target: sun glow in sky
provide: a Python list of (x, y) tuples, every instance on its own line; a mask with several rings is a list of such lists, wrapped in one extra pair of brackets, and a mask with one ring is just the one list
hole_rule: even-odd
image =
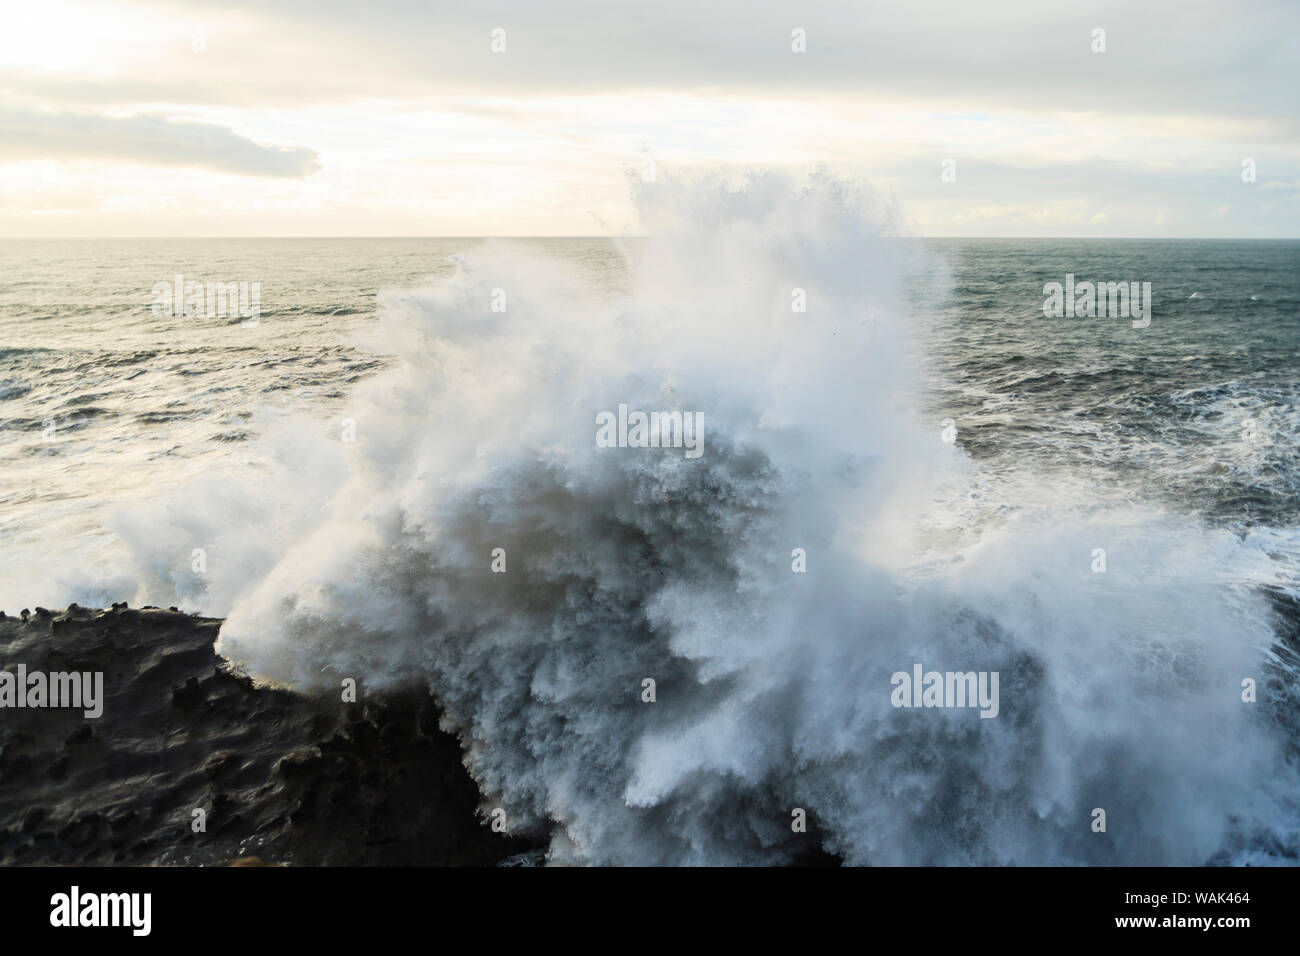
[(1214, 2), (1096, 3), (1079, 10), (1023, 0), (816, 4), (675, 0), (647, 5), (591, 0), (450, 2), (307, 0), (116, 2), (0, 0), (0, 236), (594, 235), (634, 229), (627, 179), (654, 169), (779, 167), (799, 172), (818, 166), (867, 179), (901, 210), (900, 230), (920, 235), (1063, 236), (1300, 236), (1300, 5), (1280, 0), (1242, 8)]

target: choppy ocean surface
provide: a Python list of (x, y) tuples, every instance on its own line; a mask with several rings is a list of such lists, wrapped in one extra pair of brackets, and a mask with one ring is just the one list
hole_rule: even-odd
[[(351, 386), (389, 364), (391, 356), (357, 348), (356, 335), (374, 323), (381, 293), (422, 288), (452, 275), (455, 255), (482, 240), (434, 239), (0, 241), (0, 456), (5, 472), (0, 531), (7, 568), (0, 582), (0, 606), (131, 597), (77, 577), (81, 561), (115, 577), (119, 566), (110, 514), (117, 504), (148, 498), (230, 457), (246, 458), (261, 421), (285, 410), (307, 411), (326, 423), (343, 416)], [(1300, 507), (1300, 242), (1189, 240), (931, 240), (912, 244), (907, 322), (924, 310), (928, 322), (920, 359), (929, 372), (924, 404), (933, 422), (953, 418), (959, 447), (987, 464), (982, 482), (994, 483), (1052, 473), (1085, 482), (1098, 497), (1147, 500), (1193, 519), (1245, 533), (1255, 529), (1290, 540)], [(1069, 273), (1084, 281), (1154, 280), (1154, 323), (1137, 337), (1123, 320), (1044, 318), (1042, 286)], [(261, 282), (260, 320), (254, 328), (236, 316), (154, 316), (152, 287), (180, 273), (188, 280)], [(571, 264), (611, 296), (627, 287), (624, 251), (606, 239), (513, 240)], [(31, 558), (52, 557), (33, 577)]]
[[(789, 807), (808, 807), (824, 847), (851, 863), (1293, 863), (1300, 853), (1295, 652), (1300, 502), (1300, 241), (877, 240), (817, 206), (799, 236), (715, 226), (669, 253), (606, 240), (252, 240), (0, 242), (0, 608), (149, 602), (230, 617), (218, 648), (256, 674), (304, 688), (355, 673), (378, 687), (421, 681), (438, 697), (482, 794), (526, 831), (549, 830), (552, 859), (586, 862), (779, 862), (792, 858)], [(704, 409), (708, 445), (697, 470), (677, 458), (595, 453), (593, 414), (618, 406)], [(1002, 671), (1002, 717), (990, 722), (891, 709), (888, 676), (918, 662), (941, 669)], [(1152, 324), (1136, 331), (1126, 319), (1045, 317), (1043, 284), (1081, 281), (1152, 283)], [(153, 287), (179, 273), (189, 281), (260, 282), (259, 318), (155, 315)], [(1114, 840), (1091, 832), (1089, 813), (1106, 806)], [(656, 677), (661, 701), (647, 711), (639, 696), (644, 676)], [(510, 554), (510, 573), (493, 575), (488, 558), (498, 544)], [(792, 548), (807, 550), (807, 578), (790, 573)], [(1241, 678), (1259, 682), (1259, 704), (1241, 702)], [(806, 312), (790, 310), (791, 288), (808, 288)]]
[[(356, 348), (356, 334), (374, 323), (380, 293), (424, 287), (453, 273), (455, 253), (482, 243), (477, 239), (36, 241), (0, 240), (0, 455), (6, 479), (0, 503), (0, 539), (4, 550), (0, 606), (108, 602), (121, 586), (96, 587), (95, 579), (117, 582), (124, 556), (115, 545), (111, 514), (117, 504), (150, 498), (217, 463), (247, 457), (246, 443), (258, 433), (258, 423), (285, 411), (307, 411), (325, 422), (342, 414), (351, 385), (386, 365), (391, 357)], [(251, 325), (233, 306), (217, 317), (155, 315), (156, 283), (174, 283), (177, 273), (186, 281), (261, 283), (257, 323)], [(589, 270), (594, 281), (619, 283), (622, 259), (605, 240), (541, 240), (536, 244)], [(56, 542), (62, 557), (36, 568), (29, 562)]]

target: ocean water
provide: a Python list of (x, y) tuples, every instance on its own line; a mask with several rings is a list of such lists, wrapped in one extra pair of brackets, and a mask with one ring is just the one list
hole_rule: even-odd
[[(0, 454), (6, 477), (0, 524), (6, 554), (49, 552), (52, 540), (63, 553), (36, 579), (11, 563), (3, 577), (3, 607), (95, 598), (92, 581), (73, 582), (71, 563), (114, 550), (113, 513), (119, 505), (155, 495), (233, 457), (247, 459), (260, 422), (284, 412), (305, 412), (325, 423), (343, 417), (352, 385), (391, 364), (393, 356), (358, 347), (357, 336), (375, 323), (381, 297), (442, 282), (454, 274), (456, 254), (483, 244), (477, 239), (199, 240), (0, 241)], [(951, 417), (958, 429), (956, 444), (1001, 481), (1051, 473), (1086, 482), (1097, 499), (1146, 500), (1216, 527), (1285, 534), (1297, 524), (1300, 482), (1300, 243), (1283, 241), (962, 239), (909, 241), (903, 321), (928, 320), (917, 363), (928, 376), (918, 400), (934, 423)], [(1042, 286), (1068, 273), (1083, 281), (1153, 280), (1156, 321), (1138, 336), (1122, 320), (1044, 318)], [(202, 281), (260, 282), (260, 322), (251, 328), (238, 316), (156, 316), (152, 286), (178, 274)], [(581, 268), (594, 288), (611, 297), (627, 290), (626, 245), (602, 239), (507, 240)], [(111, 575), (120, 555), (97, 563)], [(101, 601), (134, 595), (104, 590)]]
[[(247, 447), (262, 425), (286, 413), (306, 413), (325, 423), (342, 416), (351, 386), (389, 364), (391, 355), (357, 348), (357, 335), (374, 323), (381, 293), (419, 288), (452, 275), (455, 254), (482, 244), (482, 239), (198, 240), (0, 240), (0, 455), (6, 479), (0, 498), (0, 533), (5, 561), (0, 581), (0, 607), (108, 603), (133, 596), (136, 584), (122, 573), (131, 556), (122, 548), (113, 523), (123, 504), (150, 500), (215, 466), (258, 457)], [(232, 307), (219, 316), (155, 314), (155, 283), (174, 283), (178, 273), (187, 281), (260, 283), (256, 326)], [(592, 278), (616, 289), (621, 258), (606, 240), (539, 240), (534, 244), (591, 269)], [(58, 556), (39, 557), (56, 540)]]
[[(797, 858), (811, 838), (850, 863), (1294, 863), (1300, 856), (1296, 643), (1300, 242), (886, 239), (869, 201), (838, 183), (801, 189), (763, 178), (741, 191), (683, 184), (638, 196), (651, 240), (229, 240), (0, 243), (0, 608), (140, 601), (228, 616), (218, 650), (254, 675), (312, 692), (354, 676), (369, 690), (419, 683), (436, 695), (489, 811), (504, 808), (514, 832), (546, 835), (557, 863), (780, 863)], [(890, 674), (927, 669), (1000, 672), (1001, 713), (893, 708)], [(596, 446), (596, 415), (620, 406), (703, 414), (705, 452)], [(1152, 320), (1044, 317), (1043, 284), (1075, 280), (1152, 283)], [(260, 282), (258, 318), (154, 315), (152, 288), (180, 273), (191, 280)], [(811, 834), (790, 830), (793, 809), (807, 810)], [(1091, 830), (1095, 808), (1108, 812), (1107, 833)]]
[[(942, 291), (940, 335), (929, 340), (936, 407), (965, 423), (960, 444), (975, 458), (994, 462), (998, 472), (1014, 469), (1013, 461), (1085, 478), (1100, 492), (1148, 499), (1221, 526), (1239, 529), (1295, 525), (1297, 515), (1297, 409), (1300, 342), (1300, 243), (1283, 241), (1057, 240), (952, 240), (931, 244), (951, 270), (952, 284)], [(1068, 272), (1081, 281), (1150, 281), (1155, 301), (1152, 325), (1138, 334), (1122, 319), (1044, 318), (1042, 284), (1063, 281)]]

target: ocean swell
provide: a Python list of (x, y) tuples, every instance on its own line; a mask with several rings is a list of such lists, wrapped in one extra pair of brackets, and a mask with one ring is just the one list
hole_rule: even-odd
[[(549, 835), (552, 862), (664, 864), (791, 863), (821, 849), (854, 864), (1294, 862), (1300, 850), (1293, 671), (1277, 656), (1286, 639), (1258, 585), (1275, 570), (1252, 544), (1176, 520), (1149, 505), (1099, 509), (1045, 480), (1008, 520), (969, 520), (973, 484), (996, 485), (918, 414), (896, 245), (882, 238), (890, 214), (864, 190), (820, 175), (801, 185), (776, 174), (735, 182), (704, 176), (637, 186), (646, 239), (627, 242), (632, 291), (609, 301), (554, 260), (491, 242), (462, 255), (455, 277), (434, 289), (389, 297), (373, 341), (399, 361), (355, 390), (347, 420), (356, 438), (279, 459), (279, 477), (245, 490), (267, 520), (262, 541), (214, 570), (202, 587), (231, 601), (217, 650), (257, 676), (324, 693), (355, 677), (366, 694), (419, 683), (437, 698), (490, 814), (500, 808), (509, 832)], [(990, 720), (972, 709), (898, 708), (891, 703), (891, 674), (925, 670), (999, 673), (1000, 711)], [(702, 416), (703, 454), (693, 459), (680, 447), (601, 447), (597, 420), (622, 407)], [(1259, 683), (1259, 701), (1242, 701), (1245, 678)], [(1107, 571), (1092, 568), (1094, 548), (1107, 549)], [(809, 833), (791, 826), (797, 809), (808, 812)], [(1093, 831), (1094, 809), (1106, 810), (1107, 832)]]

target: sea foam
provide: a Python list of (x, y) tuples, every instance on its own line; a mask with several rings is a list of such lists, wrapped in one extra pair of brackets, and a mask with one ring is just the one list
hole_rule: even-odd
[[(209, 488), (220, 509), (193, 498), (185, 513), (230, 517), (230, 532), (206, 531), (233, 560), (215, 562), (200, 595), (232, 606), (217, 649), (258, 676), (329, 694), (350, 676), (368, 693), (419, 682), (438, 699), (484, 797), (484, 814), (503, 808), (509, 831), (549, 835), (553, 862), (669, 864), (790, 863), (821, 847), (853, 864), (1050, 863), (1185, 864), (1296, 859), (1299, 788), (1285, 737), (1294, 731), (1294, 678), (1275, 661), (1274, 619), (1250, 580), (1242, 544), (1139, 507), (1086, 512), (1045, 484), (1014, 520), (974, 528), (960, 519), (974, 463), (917, 414), (907, 323), (901, 322), (899, 245), (883, 238), (890, 212), (863, 189), (819, 175), (802, 184), (777, 174), (734, 181), (703, 175), (636, 186), (644, 238), (626, 243), (632, 290), (611, 302), (553, 260), (508, 243), (488, 243), (461, 256), (456, 277), (436, 288), (388, 297), (374, 344), (400, 362), (357, 388), (350, 407), (356, 443), (320, 442), (321, 424), (272, 432), (280, 451), (255, 488)], [(891, 676), (918, 661), (942, 671), (1000, 674), (999, 714), (891, 706)], [(596, 416), (619, 407), (702, 413), (708, 437), (697, 460), (667, 448), (598, 446)], [(1089, 556), (1099, 544), (1110, 551), (1108, 571), (1095, 574)], [(1242, 702), (1244, 678), (1259, 682), (1259, 701)], [(807, 810), (810, 832), (790, 826), (795, 810)], [(1094, 809), (1106, 810), (1107, 832), (1093, 832)]]

